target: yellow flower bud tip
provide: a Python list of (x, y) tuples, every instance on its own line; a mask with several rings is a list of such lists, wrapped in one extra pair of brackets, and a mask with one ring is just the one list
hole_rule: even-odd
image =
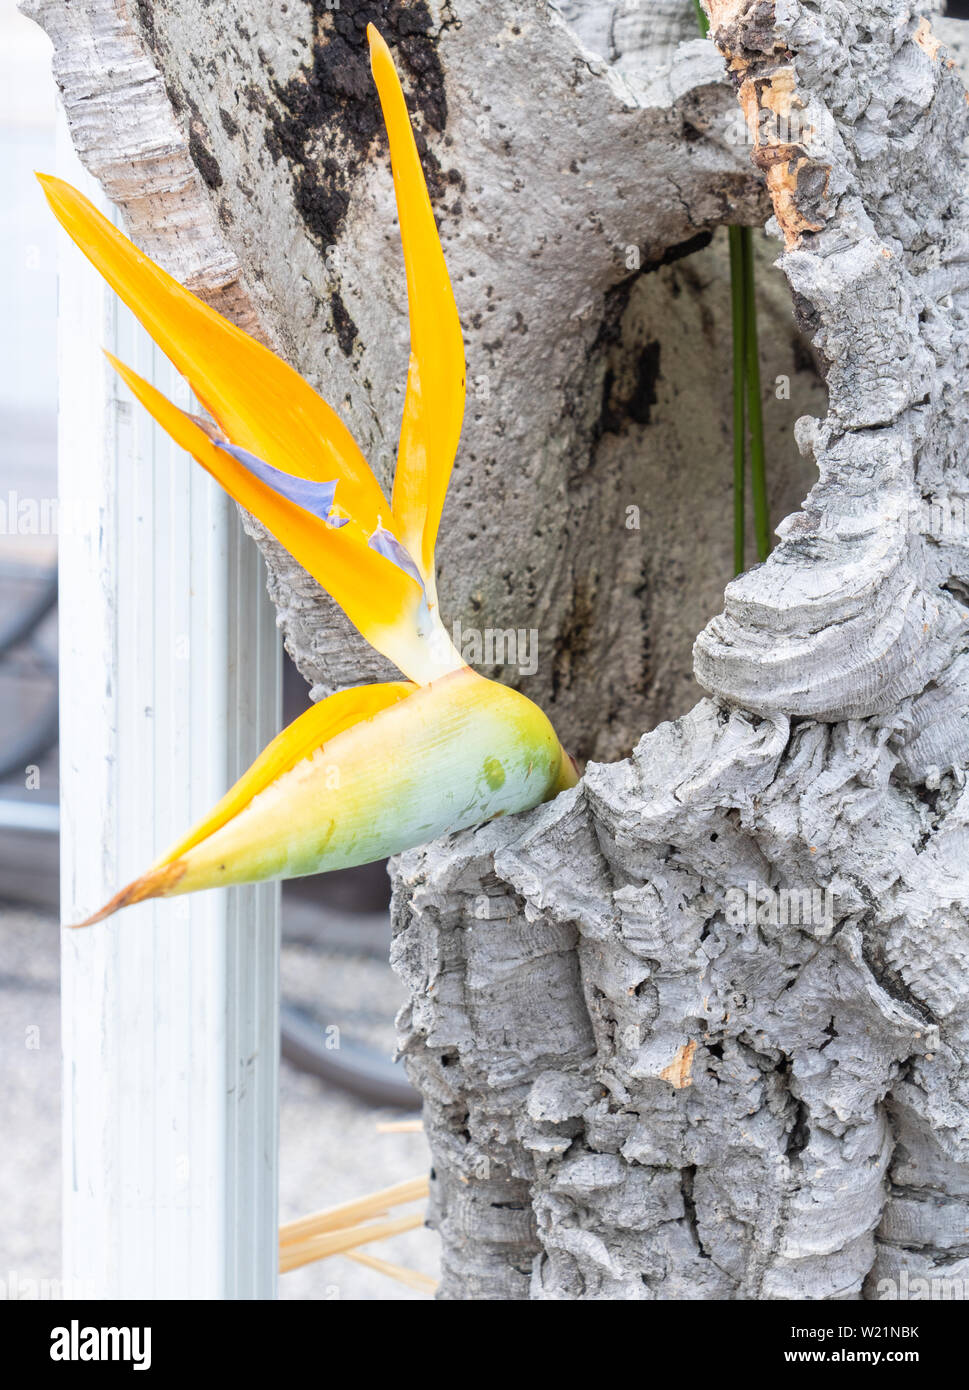
[(99, 910), (82, 921), (66, 925), (78, 928), (94, 925), (113, 915), (122, 908), (134, 905), (147, 899), (169, 895), (178, 879), (182, 877), (186, 867), (179, 861), (161, 868), (150, 871), (121, 890)]
[(505, 814), (530, 809), (576, 782), (575, 768), (543, 712), (527, 698), (464, 667), (426, 686), (374, 686), (340, 692), (304, 715), (274, 743), (204, 823), (82, 925), (101, 920), (121, 908), (151, 898), (178, 895), (216, 886), (296, 877), (369, 862)]

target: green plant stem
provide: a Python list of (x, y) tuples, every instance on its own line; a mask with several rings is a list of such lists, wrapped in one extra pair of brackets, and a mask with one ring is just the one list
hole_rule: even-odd
[(745, 457), (746, 325), (745, 279), (743, 245), (743, 234), (747, 229), (731, 225), (728, 229), (731, 279), (731, 308), (733, 363), (733, 498), (734, 572), (739, 575), (745, 568)]
[(767, 488), (757, 322), (752, 229), (746, 227), (740, 229), (742, 237), (743, 281), (745, 331), (744, 335), (751, 472), (751, 488), (757, 556), (760, 561), (765, 561), (770, 550), (770, 527)]
[[(752, 230), (748, 227), (730, 226), (729, 231), (733, 365), (733, 499), (734, 503), (733, 552), (735, 574), (745, 569), (745, 553), (747, 424), (749, 420), (749, 449), (751, 464), (751, 490), (756, 550), (759, 561), (765, 560), (771, 548), (757, 324)], [(700, 32), (705, 38), (709, 32), (709, 19), (699, 0), (693, 0)]]

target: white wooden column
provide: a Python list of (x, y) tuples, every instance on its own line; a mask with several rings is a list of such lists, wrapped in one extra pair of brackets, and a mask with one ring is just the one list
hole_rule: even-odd
[[(141, 871), (218, 798), (279, 728), (280, 647), (256, 549), (243, 535), (234, 507), (209, 478), (156, 427), (107, 366), (101, 348), (107, 347), (184, 406), (189, 398), (179, 376), (65, 236), (60, 250), (60, 409), (59, 420), (62, 919), (77, 921)], [(276, 1289), (278, 1011), (278, 894), (274, 886), (217, 891), (134, 907), (95, 928), (62, 932), (64, 1277), (99, 1298), (270, 1298)], [(83, 172), (62, 130), (58, 170), (104, 207), (98, 188)]]

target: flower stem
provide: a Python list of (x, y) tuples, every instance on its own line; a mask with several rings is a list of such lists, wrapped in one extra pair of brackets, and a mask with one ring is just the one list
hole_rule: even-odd
[(756, 309), (755, 281), (752, 228), (745, 227), (740, 229), (742, 237), (743, 284), (745, 330), (744, 334), (751, 471), (751, 488), (757, 556), (760, 561), (765, 561), (771, 548), (767, 486)]
[[(756, 308), (752, 229), (748, 227), (729, 226), (733, 365), (733, 553), (735, 574), (745, 569), (745, 470), (747, 447), (747, 424), (749, 420), (749, 448), (751, 463), (751, 491), (756, 549), (759, 561), (765, 560), (770, 550), (770, 534)], [(705, 38), (709, 32), (709, 19), (699, 0), (693, 0), (700, 32)]]
[(733, 474), (734, 570), (737, 575), (745, 569), (745, 432), (746, 350), (746, 308), (744, 290), (743, 234), (747, 229), (731, 225), (728, 229), (730, 254), (733, 363)]

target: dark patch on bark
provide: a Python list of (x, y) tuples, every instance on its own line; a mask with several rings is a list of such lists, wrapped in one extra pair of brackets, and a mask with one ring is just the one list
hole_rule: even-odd
[(328, 8), (325, 0), (309, 0), (314, 22), (313, 59), (285, 84), (271, 84), (279, 108), (271, 111), (267, 145), (273, 158), (287, 160), (293, 171), (295, 202), (307, 230), (322, 249), (334, 244), (347, 212), (353, 171), (369, 158), (383, 130), (378, 99), (370, 70), (366, 28), (371, 21), (388, 41), (408, 92), (409, 110), (418, 116), (417, 142), (432, 199), (441, 196), (447, 183), (436, 157), (428, 150), (422, 130), (444, 131), (447, 115), (443, 70), (438, 56), (431, 14), (423, 0), (342, 0), (339, 9)]
[(711, 1258), (700, 1237), (694, 1194), (694, 1188), (697, 1169), (696, 1164), (685, 1167), (681, 1171), (681, 1191), (686, 1220), (696, 1242), (698, 1252), (702, 1258)]
[(816, 377), (820, 377), (814, 356), (809, 346), (798, 333), (792, 337), (792, 353), (795, 373), (807, 372)]
[[(157, 30), (151, 0), (134, 0), (138, 25), (147, 47), (158, 61), (158, 68), (163, 77), (166, 92), (174, 114), (184, 117), (187, 108), (188, 118), (186, 131), (189, 155), (206, 186), (213, 191), (221, 187), (224, 181), (219, 165), (211, 150), (206, 124), (202, 117), (198, 106), (191, 97), (172, 77), (164, 60), (166, 47)], [(220, 108), (220, 113), (227, 132), (232, 134), (227, 123), (231, 118)]]
[(267, 104), (267, 98), (264, 92), (253, 82), (239, 89), (238, 95), (245, 103), (247, 110), (253, 113), (265, 111)]
[(863, 930), (863, 959), (880, 987), (891, 997), (901, 1004), (927, 1026), (931, 1025), (940, 1026), (940, 1020), (926, 1002), (913, 991), (894, 964), (890, 962), (885, 952), (883, 934), (879, 931)]
[(597, 433), (600, 438), (603, 433), (620, 433), (629, 420), (639, 425), (649, 425), (651, 418), (651, 408), (657, 401), (655, 387), (660, 375), (660, 343), (654, 340), (646, 343), (640, 352), (632, 379), (631, 388), (623, 392), (621, 381), (613, 367), (607, 367), (603, 380), (603, 393)]
[(798, 169), (796, 179), (795, 203), (799, 212), (811, 223), (823, 222), (822, 204), (826, 194), (830, 172), (829, 168), (817, 161), (810, 161)]
[(713, 231), (703, 231), (688, 239), (664, 250), (662, 254), (646, 262), (606, 292), (600, 326), (589, 352), (590, 361), (604, 360), (600, 411), (592, 432), (592, 454), (604, 433), (619, 434), (630, 421), (638, 425), (649, 425), (651, 418), (651, 409), (657, 400), (655, 386), (660, 374), (660, 343), (651, 339), (637, 349), (623, 342), (622, 324), (637, 283), (642, 276), (680, 261), (705, 248), (712, 240)]
[(227, 135), (231, 138), (235, 138), (239, 132), (239, 125), (226, 109), (220, 105), (219, 110), (220, 120)]
[(802, 333), (812, 340), (821, 328), (821, 317), (811, 302), (798, 292), (793, 291), (792, 298), (795, 322)]
[[(775, 6), (773, 0), (757, 0), (742, 15), (731, 23), (719, 26), (715, 35), (718, 46), (735, 54), (742, 54), (748, 59), (772, 57), (779, 48), (776, 30)], [(732, 74), (737, 81), (738, 75)]]
[(175, 114), (180, 115), (185, 111), (185, 102), (180, 91), (170, 76), (165, 70), (165, 65), (161, 60), (165, 49), (158, 35), (154, 18), (152, 0), (135, 0), (135, 12), (137, 23), (147, 47), (159, 61), (158, 65), (169, 101)]
[(803, 1102), (798, 1097), (793, 1097), (795, 1103), (794, 1120), (792, 1127), (788, 1134), (786, 1145), (786, 1154), (789, 1159), (796, 1158), (806, 1147), (810, 1140), (809, 1112)]
[(209, 188), (214, 190), (222, 186), (223, 180), (218, 163), (208, 148), (193, 121), (189, 132), (188, 143), (190, 156), (204, 182)]
[(153, 52), (157, 52), (157, 37), (150, 0), (135, 0), (135, 8), (139, 25), (147, 44)]
[(358, 330), (345, 305), (340, 293), (334, 290), (330, 299), (331, 315), (339, 346), (346, 356), (351, 356), (358, 336)]
[(603, 349), (620, 342), (622, 321), (625, 314), (636, 282), (641, 272), (636, 271), (608, 290), (604, 297), (603, 313), (597, 333), (589, 352), (590, 359), (595, 359)]
[(687, 257), (709, 245), (712, 240), (713, 231), (703, 231), (686, 240), (666, 249), (661, 256), (646, 263), (642, 266), (641, 273), (645, 274), (653, 272), (664, 266), (672, 264)]
[(637, 424), (646, 425), (650, 423), (651, 407), (657, 400), (655, 387), (660, 375), (660, 344), (656, 341), (649, 341), (641, 351), (637, 367), (635, 387), (632, 395), (627, 403), (627, 413)]
[[(593, 596), (586, 588), (584, 578), (575, 578), (570, 607), (555, 641), (552, 658), (551, 685), (553, 699), (557, 697), (560, 690), (568, 688), (589, 649), (591, 634), (595, 625), (596, 608)], [(583, 758), (590, 756), (589, 749), (583, 746), (581, 741), (572, 751), (575, 756)]]

